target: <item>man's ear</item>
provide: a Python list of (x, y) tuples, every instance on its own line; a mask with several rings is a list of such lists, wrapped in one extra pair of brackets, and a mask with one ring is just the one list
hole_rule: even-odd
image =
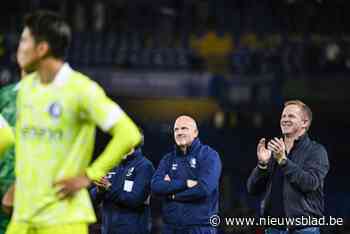
[(198, 137), (199, 133), (198, 129), (193, 130), (195, 131), (195, 138)]
[(41, 57), (45, 57), (49, 52), (50, 47), (49, 46), (48, 42), (44, 41), (40, 42), (39, 42), (36, 47), (38, 55)]
[(309, 125), (309, 121), (306, 117), (303, 121), (303, 126), (306, 130), (307, 129)]

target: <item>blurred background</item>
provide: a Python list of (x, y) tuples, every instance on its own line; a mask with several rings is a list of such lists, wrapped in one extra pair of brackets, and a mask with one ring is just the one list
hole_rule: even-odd
[[(331, 167), (325, 186), (327, 215), (344, 218), (345, 226), (323, 227), (323, 233), (350, 233), (350, 187), (348, 182), (350, 159), (349, 139), (350, 117), (350, 1), (346, 0), (130, 0), (10, 0), (0, 8), (0, 86), (12, 83), (20, 78), (15, 57), (24, 14), (39, 8), (57, 11), (66, 17), (73, 29), (73, 40), (67, 58), (72, 67), (89, 75), (104, 87), (107, 93), (123, 107), (144, 130), (145, 138), (144, 152), (156, 166), (163, 155), (173, 148), (172, 128), (175, 118), (181, 114), (191, 115), (198, 121), (201, 140), (214, 148), (220, 153), (224, 167), (221, 182), (221, 216), (256, 216), (258, 199), (248, 196), (245, 185), (248, 175), (256, 164), (256, 145), (259, 138), (279, 136), (279, 118), (285, 100), (297, 98), (308, 104), (314, 112), (314, 120), (309, 136), (325, 145), (328, 151)], [(158, 233), (161, 223), (159, 201), (153, 199), (153, 233)], [(259, 233), (251, 227), (222, 227), (221, 233)], [(98, 133), (96, 154), (105, 146), (108, 136)]]

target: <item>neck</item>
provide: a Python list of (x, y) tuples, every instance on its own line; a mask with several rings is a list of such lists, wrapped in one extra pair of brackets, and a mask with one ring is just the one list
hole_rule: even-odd
[(179, 147), (180, 149), (183, 153), (184, 154), (188, 153), (187, 152), (187, 148), (189, 147), (185, 146), (181, 146)]
[(294, 144), (294, 141), (298, 139), (303, 135), (305, 134), (305, 131), (304, 130), (296, 134), (288, 134), (284, 135), (284, 140), (286, 147), (287, 152), (289, 153)]
[(44, 84), (48, 84), (52, 82), (62, 66), (64, 62), (61, 60), (53, 58), (46, 58), (45, 60), (41, 61), (37, 70), (39, 74), (41, 83)]

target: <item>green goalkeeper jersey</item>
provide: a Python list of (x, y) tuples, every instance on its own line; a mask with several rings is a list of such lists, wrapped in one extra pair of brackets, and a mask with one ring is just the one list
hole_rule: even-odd
[[(16, 100), (18, 87), (18, 83), (14, 84), (8, 85), (0, 89), (0, 113), (9, 124), (10, 126), (14, 127), (16, 120)], [(5, 152), (0, 159), (0, 201), (9, 187), (14, 181), (14, 145), (7, 150)], [(5, 233), (7, 225), (9, 221), (9, 216), (8, 216), (2, 212), (2, 209), (0, 209), (0, 234)]]
[[(95, 125), (99, 126), (102, 130), (107, 131), (126, 115), (117, 104), (107, 97), (101, 87), (87, 77), (70, 68), (68, 64), (64, 64), (51, 84), (41, 84), (38, 73), (34, 73), (22, 79), (17, 98), (16, 147), (16, 188), (13, 218), (13, 222), (24, 222), (39, 226), (54, 225), (66, 223), (89, 223), (95, 221), (95, 215), (86, 189), (82, 189), (69, 199), (59, 200), (56, 194), (57, 190), (53, 185), (57, 181), (79, 175), (85, 172), (89, 165), (93, 153), (95, 133)], [(114, 165), (108, 165), (108, 169)]]

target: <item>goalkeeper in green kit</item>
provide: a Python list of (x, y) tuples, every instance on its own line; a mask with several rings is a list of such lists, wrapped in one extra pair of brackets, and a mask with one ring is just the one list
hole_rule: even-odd
[[(14, 83), (1, 88), (0, 91), (0, 113), (12, 128), (15, 126), (16, 118), (16, 99), (19, 83)], [(14, 145), (6, 150), (0, 158), (0, 201), (2, 200), (6, 192), (14, 182)], [(0, 234), (4, 234), (6, 230), (7, 225), (9, 221), (9, 215), (4, 213), (5, 212), (0, 208)]]

